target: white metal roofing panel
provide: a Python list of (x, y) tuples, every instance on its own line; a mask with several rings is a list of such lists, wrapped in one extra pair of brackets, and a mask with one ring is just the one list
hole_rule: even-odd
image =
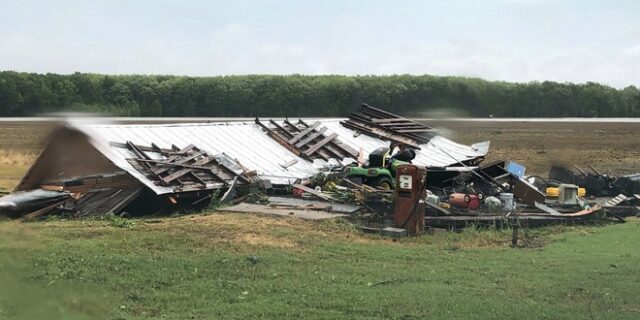
[[(456, 143), (448, 139), (441, 136), (435, 136), (426, 144), (420, 145), (421, 149), (417, 151), (416, 158), (412, 162), (419, 165), (428, 166), (444, 167), (452, 165), (456, 165), (458, 161), (464, 161), (487, 155), (489, 142), (484, 142), (470, 146)], [(389, 142), (362, 134), (355, 136), (356, 132), (339, 124), (340, 120), (332, 120), (320, 121), (331, 131), (337, 133), (340, 140), (346, 143), (358, 151), (362, 147), (365, 153), (368, 154), (377, 148), (382, 147), (389, 146)]]
[[(117, 166), (128, 172), (158, 194), (173, 193), (173, 188), (158, 186), (130, 165), (126, 159), (136, 157), (128, 149), (112, 146), (110, 142), (124, 143), (130, 141), (135, 144), (149, 146), (153, 143), (162, 148), (169, 148), (173, 145), (182, 148), (192, 144), (212, 155), (223, 153), (237, 160), (244, 166), (252, 170), (256, 170), (259, 176), (276, 184), (289, 184), (298, 179), (314, 175), (322, 167), (328, 165), (325, 161), (317, 160), (312, 163), (298, 157), (267, 135), (259, 126), (252, 122), (217, 122), (215, 123), (169, 124), (143, 124), (139, 125), (70, 123), (69, 126), (83, 132), (89, 136), (92, 144)], [(414, 163), (429, 166), (447, 166), (457, 164), (456, 159), (462, 161), (486, 155), (489, 145), (471, 146), (461, 145), (437, 135), (427, 144), (421, 146)], [(338, 139), (358, 151), (362, 148), (366, 154), (379, 147), (388, 146), (388, 142), (362, 134), (355, 136), (354, 131), (339, 124), (340, 119), (319, 119), (330, 131), (338, 134)], [(296, 163), (284, 169), (281, 165), (295, 159)], [(446, 151), (449, 155), (441, 151)]]

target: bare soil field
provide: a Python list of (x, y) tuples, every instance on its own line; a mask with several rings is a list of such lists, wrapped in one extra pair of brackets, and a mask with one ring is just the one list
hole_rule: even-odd
[[(458, 142), (468, 144), (488, 140), (492, 141), (487, 161), (504, 159), (515, 161), (526, 166), (529, 174), (546, 175), (552, 164), (578, 165), (584, 167), (591, 165), (601, 171), (613, 174), (624, 174), (640, 172), (640, 123), (628, 122), (579, 122), (473, 121), (431, 120), (424, 123), (440, 130), (441, 134)], [(54, 123), (46, 121), (21, 121), (9, 122), (0, 122), (0, 188), (12, 189), (42, 148), (48, 135), (55, 127)]]
[(443, 135), (457, 142), (468, 144), (488, 140), (492, 141), (487, 161), (503, 159), (515, 161), (527, 167), (527, 173), (531, 174), (546, 175), (553, 164), (576, 165), (586, 168), (590, 164), (600, 171), (612, 174), (624, 174), (640, 172), (640, 123), (614, 122), (530, 122), (523, 121), (505, 122), (500, 121), (490, 122), (450, 121), (427, 121), (428, 125), (440, 129)]

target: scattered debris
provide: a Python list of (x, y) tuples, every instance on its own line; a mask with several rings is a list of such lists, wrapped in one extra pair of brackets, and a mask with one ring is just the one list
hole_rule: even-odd
[(469, 146), (457, 144), (438, 135), (436, 130), (415, 121), (364, 104), (345, 120), (256, 120), (251, 122), (168, 125), (68, 125), (58, 131), (13, 193), (0, 198), (0, 213), (30, 221), (56, 212), (71, 217), (104, 216), (114, 217), (199, 210), (207, 207), (229, 212), (249, 212), (314, 220), (348, 217), (362, 223), (362, 230), (393, 237), (419, 234), (428, 229), (452, 229), (474, 224), (533, 226), (555, 223), (587, 223), (600, 219), (619, 220), (640, 213), (640, 174), (617, 177), (608, 176), (589, 164), (587, 171), (575, 165), (573, 169), (553, 167), (548, 177), (526, 176), (526, 166), (510, 161), (482, 162), (488, 151), (489, 141)]
[(218, 189), (238, 179), (248, 183), (248, 179), (228, 167), (225, 162), (234, 162), (229, 159), (223, 162), (219, 159), (225, 155), (212, 156), (192, 144), (184, 148), (179, 148), (173, 145), (171, 149), (163, 149), (154, 144), (150, 147), (135, 145), (130, 140), (123, 145), (112, 143), (112, 145), (129, 148), (136, 157), (127, 159), (131, 165), (155, 183), (165, 187), (173, 187), (174, 192), (180, 192), (197, 190)]
[(613, 197), (622, 194), (629, 196), (640, 193), (640, 173), (636, 174), (617, 177), (613, 177), (596, 170), (593, 166), (589, 166), (592, 172), (590, 173), (577, 166), (574, 166), (578, 173), (566, 168), (557, 166), (552, 167), (549, 172), (549, 178), (547, 182), (550, 187), (556, 187), (562, 183), (567, 183), (577, 185), (586, 189), (586, 196), (605, 197)]
[[(71, 197), (71, 193), (64, 191), (59, 191), (36, 189), (31, 191), (16, 192), (12, 194), (6, 195), (0, 198), (0, 212), (6, 215), (14, 217), (18, 216), (27, 215), (40, 210), (41, 209), (53, 206), (52, 208), (62, 203)], [(41, 215), (40, 213), (35, 216)]]
[(346, 214), (307, 209), (297, 209), (275, 208), (263, 205), (247, 203), (242, 203), (225, 208), (220, 211), (229, 212), (249, 213), (256, 214), (262, 214), (289, 217), (294, 217), (309, 220), (321, 220), (347, 216)]

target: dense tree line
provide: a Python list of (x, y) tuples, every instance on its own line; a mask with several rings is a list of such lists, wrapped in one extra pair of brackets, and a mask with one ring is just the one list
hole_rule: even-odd
[(118, 76), (77, 73), (69, 75), (24, 73), (5, 71), (0, 73), (0, 116), (26, 116), (67, 111), (89, 112), (123, 116), (210, 116), (215, 117), (248, 116), (344, 116), (363, 102), (405, 115), (427, 115), (436, 110), (457, 110), (460, 114), (479, 117), (602, 117), (629, 117), (640, 116), (640, 91), (634, 86), (619, 89), (591, 82), (583, 84), (548, 82), (512, 83), (487, 81), (475, 78), (401, 75), (385, 76), (314, 76), (292, 75), (284, 76), (266, 75), (201, 77), (124, 75)]

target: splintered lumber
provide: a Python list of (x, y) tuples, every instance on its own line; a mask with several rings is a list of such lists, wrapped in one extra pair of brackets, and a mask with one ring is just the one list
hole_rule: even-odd
[(337, 213), (352, 214), (365, 209), (362, 207), (357, 205), (329, 203), (329, 202), (286, 197), (280, 197), (272, 196), (267, 199), (269, 202), (269, 206), (274, 207), (279, 207), (306, 210), (322, 210)]
[(427, 143), (436, 135), (437, 130), (420, 123), (380, 109), (372, 107), (366, 104), (362, 104), (358, 112), (351, 113), (346, 121), (340, 121), (343, 126), (364, 134), (392, 141), (399, 142), (420, 150), (420, 144)]
[(303, 140), (302, 140), (296, 144), (295, 145), (296, 148), (300, 148), (306, 145), (310, 142), (321, 136), (327, 129), (325, 126), (314, 133), (309, 135), (308, 137)]
[(297, 155), (308, 161), (319, 159), (327, 161), (331, 158), (341, 160), (348, 158), (356, 159), (359, 155), (355, 150), (339, 141), (337, 134), (333, 133), (327, 134), (327, 127), (321, 126), (321, 122), (316, 122), (310, 125), (299, 119), (296, 125), (286, 118), (282, 124), (270, 119), (268, 123), (264, 123), (257, 117), (255, 121), (267, 134), (270, 137), (283, 146)]
[(333, 202), (337, 200), (328, 195), (314, 189), (298, 184), (294, 184), (293, 187), (301, 190), (307, 193), (309, 193), (315, 196), (325, 200)]
[(274, 208), (268, 206), (248, 203), (241, 203), (233, 206), (221, 208), (216, 211), (223, 212), (232, 212), (267, 215), (298, 218), (308, 220), (322, 220), (347, 216), (344, 214), (338, 214), (315, 210), (297, 210), (285, 208), (284, 209)]
[(348, 179), (342, 179), (341, 181), (346, 184), (354, 188), (360, 189), (366, 191), (375, 192), (379, 190), (365, 184), (358, 184)]
[[(228, 163), (226, 159), (220, 159), (191, 144), (184, 148), (179, 148), (174, 145), (169, 149), (163, 149), (154, 144), (150, 147), (136, 145), (128, 141), (124, 144), (111, 144), (117, 146), (122, 146), (130, 150), (137, 157), (128, 159), (132, 166), (152, 180), (155, 184), (167, 187), (173, 187), (175, 192), (179, 192), (214, 189), (222, 188), (238, 178), (243, 183), (248, 182), (248, 178), (223, 164)], [(153, 157), (146, 153), (155, 153)], [(233, 162), (238, 160), (228, 159)]]
[(320, 122), (315, 122), (315, 123), (303, 130), (299, 132), (299, 133), (289, 140), (289, 143), (293, 144), (302, 138), (309, 133), (317, 128), (320, 124)]
[(309, 156), (328, 143), (337, 137), (337, 133), (333, 133), (316, 144), (305, 151), (305, 154)]
[(26, 215), (21, 219), (24, 221), (28, 221), (36, 218), (40, 216), (45, 215), (52, 212), (59, 206), (63, 204), (68, 200), (66, 199), (63, 201), (61, 201), (50, 205), (30, 213)]

